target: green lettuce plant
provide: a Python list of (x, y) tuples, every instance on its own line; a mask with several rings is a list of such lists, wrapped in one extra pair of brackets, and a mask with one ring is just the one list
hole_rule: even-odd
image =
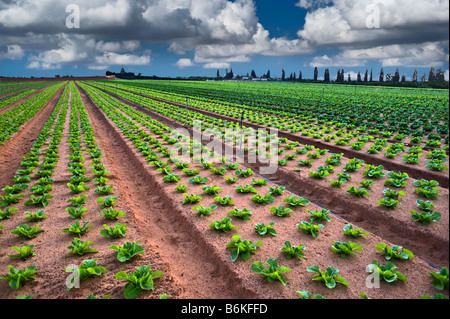
[(8, 266), (9, 270), (9, 274), (5, 276), (0, 277), (0, 280), (8, 280), (9, 282), (9, 286), (13, 289), (19, 289), (21, 285), (27, 281), (29, 281), (35, 279), (35, 274), (37, 273), (36, 266), (29, 266), (25, 269), (24, 270), (15, 268), (11, 265)]
[(119, 223), (115, 223), (113, 228), (110, 226), (105, 224), (103, 225), (105, 229), (100, 230), (100, 235), (104, 237), (112, 238), (125, 237), (127, 229), (126, 226), (128, 225), (125, 223), (123, 224)]
[(240, 255), (241, 257), (244, 261), (249, 259), (251, 254), (255, 254), (257, 247), (259, 247), (263, 245), (262, 241), (260, 240), (255, 243), (251, 241), (247, 240), (241, 240), (241, 236), (237, 235), (233, 235), (235, 236), (232, 236), (232, 240), (226, 245), (227, 250), (228, 249), (232, 248), (231, 257), (231, 259), (234, 263)]
[(90, 241), (84, 242), (79, 238), (75, 237), (73, 241), (71, 241), (71, 245), (67, 246), (68, 252), (66, 253), (71, 254), (76, 254), (81, 256), (87, 253), (95, 253), (99, 252), (95, 249), (88, 247), (94, 242)]
[(18, 211), (18, 208), (12, 207), (8, 207), (4, 210), (0, 209), (0, 220), (4, 219), (8, 219), (11, 218), (11, 213), (15, 211)]
[(154, 290), (154, 279), (162, 277), (164, 275), (163, 272), (158, 270), (154, 271), (151, 270), (150, 264), (148, 265), (142, 265), (135, 271), (131, 274), (128, 274), (124, 271), (120, 271), (115, 274), (115, 278), (119, 280), (126, 280), (127, 284), (125, 285), (124, 296), (127, 299), (133, 299), (137, 298), (140, 294), (142, 290)]
[(282, 205), (281, 205), (277, 207), (272, 207), (270, 210), (270, 212), (277, 216), (284, 217), (291, 216), (289, 215), (293, 213), (293, 210), (289, 208), (286, 208)]
[(105, 208), (112, 207), (115, 203), (119, 197), (108, 196), (104, 198), (102, 197), (97, 198), (97, 203), (102, 205), (102, 208)]
[(268, 225), (263, 224), (265, 223), (255, 224), (255, 231), (263, 237), (265, 238), (269, 234), (276, 237), (278, 235), (274, 227), (277, 224), (274, 222), (269, 222)]
[(273, 202), (274, 200), (274, 198), (268, 193), (264, 196), (258, 195), (258, 194), (253, 196), (251, 200), (254, 202), (261, 204), (264, 206), (265, 206), (268, 204)]
[(280, 250), (284, 252), (286, 256), (287, 259), (298, 258), (298, 259), (305, 258), (303, 251), (307, 249), (306, 248), (303, 244), (301, 244), (297, 246), (292, 246), (291, 242), (290, 241), (286, 241), (285, 240), (284, 245)]
[(48, 218), (47, 214), (46, 216), (44, 210), (39, 210), (35, 212), (27, 212), (29, 211), (23, 212), (29, 216), (27, 217), (25, 217), (24, 220), (32, 222), (38, 222), (43, 220), (44, 219)]
[(349, 224), (346, 224), (343, 228), (344, 231), (343, 234), (348, 236), (351, 238), (355, 238), (364, 236), (368, 236), (370, 235), (369, 233), (364, 231), (360, 228), (353, 229), (353, 225)]
[(213, 199), (216, 201), (221, 205), (223, 206), (227, 206), (229, 205), (233, 206), (234, 205), (234, 201), (233, 203), (231, 196), (225, 196), (223, 197), (217, 196)]
[(214, 229), (218, 232), (227, 232), (231, 230), (232, 229), (238, 229), (238, 227), (232, 224), (231, 223), (232, 219), (228, 217), (223, 217), (221, 221), (214, 220), (213, 222), (209, 224), (209, 227)]
[(331, 266), (327, 267), (325, 271), (320, 270), (319, 266), (317, 265), (312, 265), (314, 266), (309, 266), (307, 269), (308, 272), (311, 272), (316, 274), (313, 278), (312, 280), (317, 281), (322, 281), (327, 288), (331, 289), (335, 288), (337, 283), (339, 283), (343, 285), (348, 287), (349, 286), (347, 280), (343, 277), (338, 275), (339, 271), (339, 270)]
[(117, 256), (118, 261), (123, 262), (129, 261), (130, 260), (135, 256), (139, 254), (144, 254), (144, 248), (140, 245), (139, 244), (140, 240), (136, 241), (138, 242), (124, 242), (122, 246), (117, 245), (113, 245), (109, 246), (109, 248), (117, 251), (116, 258)]
[(197, 211), (197, 215), (201, 216), (202, 217), (212, 214), (213, 210), (217, 208), (217, 205), (212, 204), (214, 205), (209, 206), (211, 207), (198, 206), (191, 208), (196, 211)]
[(310, 222), (306, 221), (302, 221), (301, 223), (297, 224), (297, 228), (303, 230), (303, 232), (307, 234), (310, 234), (314, 237), (312, 238), (317, 238), (319, 232), (319, 228), (320, 229), (324, 227), (322, 224), (315, 225), (313, 221)]
[(362, 251), (363, 249), (364, 248), (360, 245), (352, 242), (345, 242), (333, 241), (333, 246), (332, 244), (331, 248), (334, 253), (338, 253), (343, 259), (348, 255), (355, 255), (354, 251)]
[(270, 283), (279, 280), (286, 287), (286, 278), (281, 274), (293, 270), (284, 266), (279, 266), (278, 262), (275, 258), (270, 258), (266, 260), (266, 264), (270, 267), (265, 268), (262, 262), (258, 261), (252, 264), (251, 268), (255, 273), (262, 274)]
[(29, 239), (37, 237), (39, 233), (44, 231), (40, 226), (36, 226), (32, 227), (26, 224), (22, 224), (11, 231), (11, 234), (15, 234), (25, 239)]
[(83, 214), (87, 211), (88, 211), (88, 209), (81, 207), (68, 207), (66, 209), (71, 218), (75, 219), (79, 218), (83, 218)]
[(394, 264), (389, 261), (384, 265), (381, 265), (377, 260), (373, 260), (371, 264), (369, 264), (368, 269), (369, 269), (371, 274), (375, 274), (377, 276), (382, 280), (389, 283), (395, 282), (398, 280), (406, 282), (407, 278), (400, 272), (396, 270), (397, 268)]
[(18, 247), (19, 246), (10, 247), (14, 250), (17, 251), (18, 254), (12, 255), (8, 255), (8, 257), (21, 259), (22, 260), (26, 260), (31, 257), (36, 255), (36, 252), (33, 250), (34, 246), (35, 245), (24, 245), (26, 246)]
[(74, 224), (70, 225), (68, 228), (64, 228), (62, 231), (62, 232), (66, 232), (74, 234), (76, 236), (80, 236), (85, 234), (89, 229), (93, 227), (93, 225), (89, 225), (88, 226), (89, 222), (86, 222), (82, 225), (81, 226), (79, 220), (76, 220)]
[(69, 291), (75, 286), (77, 277), (81, 281), (82, 281), (93, 275), (99, 276), (108, 271), (102, 266), (97, 266), (97, 259), (87, 259), (83, 260), (82, 264), (78, 267), (73, 268), (69, 266), (63, 269), (67, 272), (72, 272), (77, 274), (77, 276), (73, 277), (70, 282), (67, 286), (67, 291)]
[(430, 274), (434, 279), (432, 283), (433, 287), (436, 289), (440, 290), (449, 289), (449, 269), (446, 267), (444, 267), (439, 270), (439, 272), (430, 272)]
[(301, 206), (305, 206), (309, 204), (310, 202), (310, 201), (302, 197), (296, 197), (295, 195), (291, 195), (290, 197), (285, 198), (283, 202), (285, 202), (289, 204), (291, 206), (296, 207)]
[(184, 198), (182, 202), (182, 205), (189, 204), (194, 204), (202, 200), (202, 199), (203, 198), (198, 195), (190, 194), (192, 195), (187, 195), (187, 193), (186, 193), (182, 195), (184, 196)]
[(414, 254), (410, 251), (398, 245), (394, 245), (391, 247), (388, 246), (384, 243), (380, 243), (375, 245), (375, 249), (382, 251), (382, 255), (385, 256), (386, 260), (397, 259), (405, 260), (414, 258)]

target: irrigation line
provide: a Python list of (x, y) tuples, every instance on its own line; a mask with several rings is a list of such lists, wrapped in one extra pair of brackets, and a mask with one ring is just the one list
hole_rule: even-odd
[[(357, 227), (359, 227), (353, 223), (330, 211), (329, 212), (330, 214), (340, 219), (349, 224), (351, 224)], [(276, 186), (282, 186), (263, 176), (259, 174), (254, 172), (254, 174), (263, 179)], [(424, 259), (420, 258), (422, 260), (430, 266), (436, 269), (440, 270), (441, 268), (431, 263)], [(310, 201), (310, 203), (316, 206), (321, 209), (326, 209), (315, 203)], [(296, 196), (300, 197), (300, 195), (288, 190), (291, 193)], [(235, 161), (227, 158), (227, 160), (231, 162), (236, 163)]]

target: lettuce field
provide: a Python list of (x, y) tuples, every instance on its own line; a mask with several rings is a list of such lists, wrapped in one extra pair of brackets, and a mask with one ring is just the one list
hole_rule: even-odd
[(398, 88), (307, 83), (225, 81), (92, 80), (1, 82), (0, 107), (0, 298), (67, 299), (105, 298), (116, 299), (364, 299), (395, 299), (448, 298), (449, 292), (449, 99), (448, 90)]

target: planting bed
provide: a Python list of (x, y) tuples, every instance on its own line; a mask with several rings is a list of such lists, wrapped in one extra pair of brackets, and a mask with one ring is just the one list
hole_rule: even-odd
[[(416, 201), (424, 199), (415, 190), (414, 182), (422, 180), (417, 172), (425, 170), (410, 171), (404, 187), (385, 185), (390, 172), (397, 173), (403, 164), (386, 164), (381, 179), (369, 179), (365, 174), (367, 164), (378, 165), (377, 157), (366, 157), (355, 172), (343, 169), (357, 155), (350, 150), (316, 143), (292, 132), (280, 133), (275, 142), (281, 151), (277, 159), (282, 160), (275, 174), (260, 174), (261, 162), (252, 163), (249, 158), (256, 146), (248, 143), (244, 163), (236, 163), (237, 157), (223, 158), (205, 149), (204, 163), (185, 163), (182, 159), (170, 161), (170, 150), (178, 139), (189, 142), (199, 130), (192, 121), (196, 119), (220, 129), (227, 123), (208, 122), (225, 115), (191, 108), (188, 119), (180, 105), (135, 94), (123, 95), (97, 82), (78, 82), (64, 82), (59, 91), (35, 116), (35, 132), (28, 135), (28, 141), (22, 141), (17, 137), (31, 127), (26, 124), (0, 148), (0, 160), (2, 164), (1, 187), (12, 186), (14, 176), (30, 175), (30, 179), (18, 193), (24, 195), (17, 203), (3, 203), (2, 212), (9, 207), (18, 208), (0, 221), (0, 277), (8, 275), (9, 265), (17, 269), (36, 266), (35, 278), (22, 284), (18, 289), (10, 288), (8, 280), (0, 280), (0, 298), (14, 298), (31, 295), (35, 298), (65, 299), (109, 296), (112, 300), (127, 297), (156, 299), (167, 295), (173, 299), (215, 299), (220, 298), (295, 299), (304, 291), (330, 299), (361, 299), (363, 295), (376, 299), (417, 299), (424, 295), (434, 296), (438, 293), (448, 297), (448, 288), (439, 291), (433, 284), (433, 273), (448, 265), (448, 171), (426, 177), (439, 176), (438, 197), (431, 200), (442, 218), (426, 227), (412, 219), (410, 210), (419, 210)], [(118, 279), (116, 274), (130, 274), (141, 266), (149, 266), (155, 271), (154, 288), (127, 295), (126, 280)], [(67, 279), (73, 278), (70, 269), (92, 259), (107, 271), (82, 280), (79, 287), (67, 288)], [(375, 260), (382, 265), (394, 264), (407, 280), (391, 282), (375, 281), (368, 266)], [(100, 199), (109, 195), (96, 192), (101, 175), (108, 179), (105, 186), (110, 186), (116, 200), (110, 207), (125, 214), (114, 220), (106, 220)], [(322, 271), (333, 266), (346, 281), (347, 285), (337, 283), (333, 290), (312, 278), (316, 275), (310, 271), (316, 264)], [(285, 280), (270, 282), (255, 270), (270, 259), (276, 259), (279, 265), (290, 268), (283, 275)], [(47, 206), (28, 203), (40, 182), (47, 169), (48, 179), (55, 179), (45, 193), (50, 194)], [(111, 244), (120, 246), (125, 242), (138, 243), (145, 251), (124, 262), (119, 261)], [(415, 254), (405, 260), (395, 259), (388, 260), (375, 246), (384, 242), (389, 247), (401, 245)], [(240, 239), (258, 243), (254, 252), (245, 261), (241, 254), (234, 259), (230, 242)], [(400, 204), (393, 210), (377, 204), (387, 187), (406, 193), (398, 199)], [(24, 239), (10, 232), (25, 223), (43, 228), (36, 238)], [(332, 171), (322, 179), (313, 178), (309, 174), (331, 164), (326, 160), (342, 150), (341, 164), (334, 163)], [(346, 243), (350, 241), (362, 248), (344, 258), (332, 250), (333, 242)], [(25, 261), (7, 256), (15, 253), (13, 246), (34, 245), (35, 255)], [(78, 237), (96, 251), (80, 255), (68, 253), (68, 247)], [(67, 200), (87, 194), (82, 218), (75, 218), (68, 213), (75, 205)], [(373, 180), (368, 196), (360, 197), (347, 193), (349, 185), (361, 188), (360, 181)], [(125, 237), (111, 238), (105, 236), (105, 225), (113, 227), (118, 223), (127, 228)], [(236, 228), (219, 233), (211, 225), (228, 217)], [(77, 221), (90, 227), (85, 234), (76, 236), (65, 230)], [(25, 213), (43, 209), (47, 218), (38, 222), (24, 221)], [(354, 229), (361, 228), (369, 234), (354, 239), (343, 233), (350, 223)], [(288, 258), (282, 248), (287, 244), (300, 247), (301, 257)], [(256, 224), (274, 224), (275, 234), (260, 235), (255, 229)], [(306, 222), (322, 226), (314, 236), (297, 227)], [(329, 181), (338, 179), (345, 172), (352, 178), (338, 187), (332, 187)], [(189, 134), (187, 138), (171, 135), (173, 129), (184, 127)], [(232, 139), (219, 146), (232, 148), (235, 154), (240, 147)], [(325, 219), (311, 221), (314, 212), (325, 212)], [(267, 205), (257, 203), (255, 195), (268, 196)], [(246, 210), (251, 212), (247, 220), (232, 214)], [(299, 160), (309, 160), (315, 157), (310, 167), (299, 165)], [(296, 207), (286, 200), (292, 197), (301, 200)], [(186, 202), (190, 195), (197, 195), (199, 202)], [(269, 128), (247, 122), (247, 128)], [(82, 186), (75, 194), (68, 184)], [(229, 123), (238, 123), (238, 119), (229, 117)]]

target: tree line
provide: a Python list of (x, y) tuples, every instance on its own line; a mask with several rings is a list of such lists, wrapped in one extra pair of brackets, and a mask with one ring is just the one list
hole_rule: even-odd
[[(277, 80), (295, 82), (347, 83), (358, 84), (384, 85), (389, 86), (432, 87), (437, 88), (448, 88), (448, 83), (445, 79), (445, 73), (440, 69), (435, 70), (435, 67), (431, 67), (429, 72), (424, 74), (419, 78), (418, 70), (414, 70), (411, 81), (407, 81), (405, 74), (400, 75), (399, 69), (397, 68), (394, 74), (389, 73), (385, 74), (383, 67), (378, 75), (374, 75), (373, 70), (366, 69), (364, 73), (358, 72), (356, 78), (352, 78), (350, 73), (346, 74), (344, 69), (338, 69), (335, 79), (331, 79), (330, 72), (328, 68), (324, 70), (323, 78), (319, 79), (319, 71), (316, 66), (314, 69), (313, 79), (303, 79), (302, 71), (300, 70), (297, 77), (296, 72), (291, 73), (288, 77), (284, 69), (281, 70), (281, 79), (277, 78), (272, 78), (269, 70), (261, 76), (259, 78), (255, 71), (251, 70), (250, 74), (247, 73), (246, 77), (250, 79), (254, 78), (258, 78), (270, 80)], [(232, 68), (229, 72), (227, 69), (223, 78), (220, 74), (220, 70), (217, 70), (217, 75), (216, 79), (241, 79), (245, 77), (241, 75), (234, 75)]]
[[(338, 69), (334, 82), (338, 83), (345, 82), (345, 78), (349, 82), (353, 81), (360, 82), (374, 82), (374, 76), (371, 68), (370, 72), (367, 68), (364, 74), (360, 72), (357, 73), (356, 79), (352, 79), (350, 72), (345, 77), (345, 70)], [(404, 74), (400, 75), (399, 69), (397, 68), (394, 74), (388, 73), (385, 76), (383, 68), (381, 68), (379, 75), (375, 80), (379, 82), (406, 82), (406, 75)], [(436, 70), (432, 66), (427, 76), (425, 72), (421, 77), (419, 82), (445, 82), (445, 73), (440, 69)], [(291, 75), (286, 77), (286, 72), (282, 68), (281, 75), (281, 81), (303, 81), (302, 72), (300, 70), (298, 78), (295, 72), (289, 74)], [(318, 76), (319, 76), (318, 68), (315, 66), (314, 71), (313, 81), (332, 82), (329, 69), (325, 69), (323, 79), (319, 80)], [(217, 70), (217, 78), (228, 79), (233, 79), (235, 76), (232, 69), (229, 72), (227, 68), (224, 76), (220, 76), (220, 70)], [(417, 69), (415, 70), (412, 76), (411, 82), (415, 83), (419, 81)], [(246, 77), (253, 78), (258, 78), (257, 73), (252, 69), (250, 75), (247, 73)], [(269, 79), (271, 79), (270, 69), (259, 78)], [(244, 76), (240, 75), (236, 77), (242, 78)]]

